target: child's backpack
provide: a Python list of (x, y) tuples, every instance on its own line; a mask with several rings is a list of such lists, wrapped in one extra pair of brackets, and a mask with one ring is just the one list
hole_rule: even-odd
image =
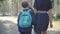
[(23, 28), (30, 27), (32, 23), (32, 18), (30, 13), (31, 9), (29, 9), (26, 11), (22, 10), (21, 13), (19, 21), (19, 26)]

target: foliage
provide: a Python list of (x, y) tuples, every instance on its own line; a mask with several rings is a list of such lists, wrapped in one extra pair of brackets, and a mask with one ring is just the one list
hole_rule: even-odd
[(2, 3), (0, 1), (0, 11), (2, 8)]
[(2, 0), (0, 0), (0, 1), (4, 1)]
[(6, 0), (0, 0), (1, 3), (4, 3), (2, 2)]
[(60, 19), (60, 14), (54, 14), (53, 16), (55, 20), (56, 20)]

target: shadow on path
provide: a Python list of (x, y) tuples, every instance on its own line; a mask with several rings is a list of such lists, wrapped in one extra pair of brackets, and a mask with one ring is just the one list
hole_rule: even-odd
[(17, 27), (17, 25), (13, 22), (9, 20), (5, 20), (4, 22), (4, 20), (0, 20), (0, 34), (18, 34)]

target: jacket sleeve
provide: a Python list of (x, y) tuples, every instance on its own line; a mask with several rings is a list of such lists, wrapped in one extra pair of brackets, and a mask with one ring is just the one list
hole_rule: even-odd
[(22, 12), (20, 12), (17, 19), (17, 26), (19, 23), (20, 16)]
[(17, 21), (18, 30), (20, 33), (20, 28), (18, 24), (19, 24), (19, 22), (20, 16), (22, 12), (20, 12), (18, 16)]
[(32, 19), (32, 25), (36, 24), (35, 23), (35, 15), (32, 9), (31, 13)]

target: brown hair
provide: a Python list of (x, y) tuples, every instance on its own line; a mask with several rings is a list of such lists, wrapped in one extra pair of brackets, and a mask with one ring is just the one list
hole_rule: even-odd
[(27, 1), (23, 1), (25, 2), (22, 2), (22, 7), (24, 8), (29, 7), (29, 3)]

